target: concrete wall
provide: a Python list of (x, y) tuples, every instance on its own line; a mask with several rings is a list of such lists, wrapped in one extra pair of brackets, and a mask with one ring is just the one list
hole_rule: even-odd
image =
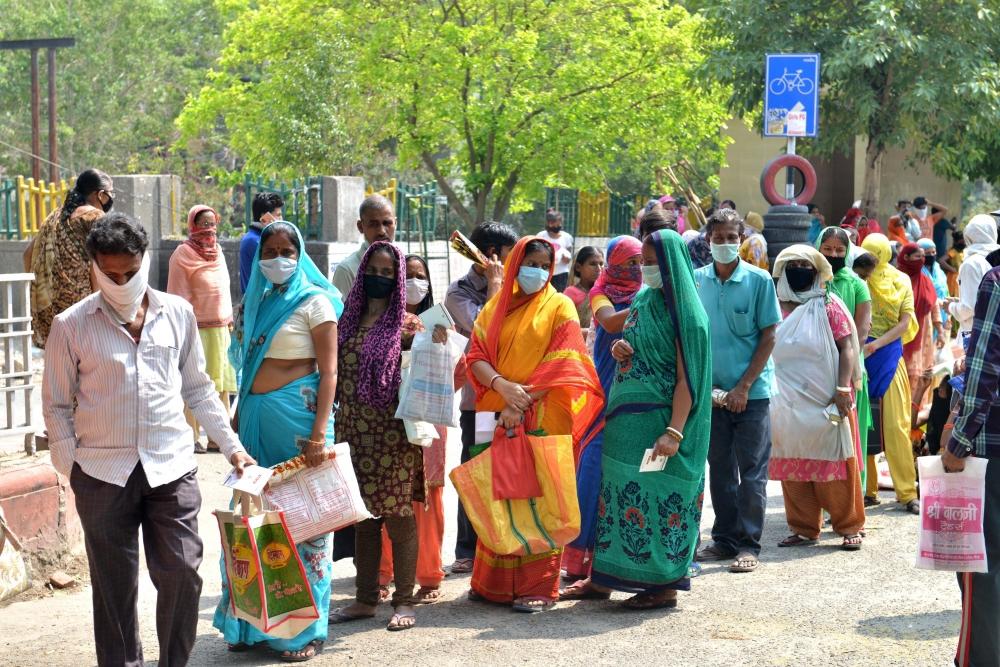
[[(774, 157), (784, 153), (785, 142), (784, 138), (764, 138), (740, 120), (733, 119), (728, 125), (726, 132), (734, 141), (727, 147), (726, 164), (720, 171), (720, 198), (734, 199), (741, 214), (750, 211), (766, 212), (768, 205), (760, 193), (759, 178), (764, 165)], [(889, 150), (884, 161), (877, 218), (883, 222), (893, 213), (896, 200), (923, 195), (948, 207), (951, 215), (959, 213), (961, 204), (961, 183), (942, 178), (932, 173), (929, 165), (915, 161), (911, 150), (894, 148)], [(839, 219), (856, 199), (860, 199), (863, 191), (865, 139), (859, 136), (847, 152), (827, 158), (818, 158), (800, 150), (817, 169), (818, 190), (814, 200), (829, 221)]]
[[(949, 216), (961, 215), (962, 193), (962, 184), (957, 181), (951, 181), (935, 175), (927, 164), (915, 160), (911, 151), (898, 148), (890, 148), (884, 157), (877, 218), (884, 223), (895, 211), (896, 202), (900, 199), (912, 199), (919, 195), (949, 208)], [(864, 184), (864, 159), (867, 140), (859, 137), (855, 144), (854, 158), (856, 198), (860, 198)]]

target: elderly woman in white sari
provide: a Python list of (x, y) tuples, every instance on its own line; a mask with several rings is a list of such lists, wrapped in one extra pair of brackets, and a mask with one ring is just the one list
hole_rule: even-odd
[(861, 380), (857, 334), (851, 314), (838, 296), (825, 290), (825, 283), (832, 279), (832, 268), (824, 256), (811, 246), (797, 245), (784, 249), (776, 259), (773, 274), (778, 280), (777, 292), (785, 318), (778, 328), (773, 354), (778, 391), (771, 404), (772, 452), (769, 467), (769, 478), (781, 481), (787, 522), (792, 534), (777, 545), (783, 547), (814, 545), (820, 536), (824, 509), (829, 513), (834, 531), (842, 536), (842, 549), (860, 550), (865, 518), (858, 466), (860, 459), (855, 394)]

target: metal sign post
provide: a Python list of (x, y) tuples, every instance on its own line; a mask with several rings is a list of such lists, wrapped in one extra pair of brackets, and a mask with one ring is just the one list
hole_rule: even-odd
[[(796, 137), (815, 137), (818, 132), (818, 104), (820, 61), (820, 54), (767, 54), (765, 67), (764, 118), (764, 136), (786, 136), (786, 155), (796, 155)], [(794, 169), (790, 166), (786, 171), (785, 199), (794, 200)]]

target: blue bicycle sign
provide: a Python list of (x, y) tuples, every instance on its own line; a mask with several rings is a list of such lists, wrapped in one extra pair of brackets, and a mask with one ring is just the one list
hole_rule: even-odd
[(798, 69), (792, 74), (786, 68), (780, 77), (771, 80), (769, 87), (772, 94), (781, 95), (788, 91), (796, 91), (803, 95), (807, 95), (811, 93), (814, 87), (813, 80), (802, 76), (803, 69)]
[(766, 54), (764, 101), (764, 136), (804, 137), (817, 135), (818, 128), (818, 99), (820, 54)]

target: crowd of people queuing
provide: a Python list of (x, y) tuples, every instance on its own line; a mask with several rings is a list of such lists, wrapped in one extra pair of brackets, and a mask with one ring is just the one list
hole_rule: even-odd
[[(576, 250), (557, 210), (548, 210), (542, 232), (521, 238), (509, 225), (493, 221), (474, 228), (469, 238), (486, 259), (450, 285), (442, 301), (469, 346), (453, 377), (459, 396), (462, 463), (489, 449), (494, 424), (568, 436), (573, 442), (582, 530), (566, 547), (529, 555), (497, 554), (481, 542), (460, 504), (453, 573), (471, 573), (470, 599), (505, 604), (525, 614), (550, 610), (558, 600), (607, 599), (614, 590), (633, 594), (622, 604), (631, 610), (674, 607), (704, 561), (726, 561), (734, 574), (759, 568), (769, 480), (780, 481), (789, 534), (776, 547), (812, 546), (821, 537), (825, 513), (844, 550), (859, 551), (865, 539), (865, 507), (879, 503), (875, 454), (884, 453), (898, 503), (919, 514), (914, 452), (941, 452), (946, 470), (961, 470), (968, 455), (988, 457), (986, 527), (991, 573), (959, 575), (964, 608), (958, 664), (996, 664), (1000, 656), (995, 626), (1000, 598), (1000, 467), (1000, 267), (995, 218), (976, 214), (959, 232), (944, 207), (920, 197), (900, 203), (886, 230), (856, 207), (833, 225), (812, 205), (808, 240), (768, 258), (764, 217), (723, 200), (701, 229), (692, 229), (682, 197), (650, 201), (636, 218), (636, 234)], [(195, 453), (218, 448), (239, 472), (249, 463), (272, 466), (301, 454), (310, 466), (321, 464), (327, 444), (347, 441), (364, 502), (374, 518), (297, 545), (321, 617), (292, 639), (271, 636), (232, 615), (225, 570), (214, 623), (234, 653), (264, 643), (286, 661), (305, 661), (320, 653), (330, 625), (372, 618), (380, 601), (392, 604), (391, 632), (415, 627), (417, 605), (441, 601), (446, 429), (426, 449), (411, 446), (397, 412), (402, 360), (434, 299), (428, 262), (393, 245), (396, 221), (392, 203), (379, 195), (367, 196), (359, 210), (360, 245), (328, 275), (311, 261), (297, 227), (282, 220), (283, 200), (271, 192), (254, 197), (251, 226), (239, 244), (241, 304), (232, 306), (227, 265), (217, 239), (218, 213), (200, 204), (188, 212), (188, 237), (171, 255), (167, 293), (149, 287), (148, 237), (139, 221), (113, 210), (113, 182), (102, 172), (88, 169), (44, 225), (24, 260), (37, 277), (31, 291), (35, 342), (45, 349), (44, 411), (54, 466), (70, 478), (83, 528), (93, 584), (95, 642), (100, 665), (142, 664), (136, 609), (139, 525), (157, 596), (160, 665), (185, 665), (193, 646), (201, 586)], [(329, 609), (333, 561), (352, 556), (357, 569), (355, 601), (344, 608)], [(706, 485), (715, 511), (709, 542), (701, 543), (701, 516)], [(645, 449), (666, 463), (660, 472), (639, 472)], [(954, 349), (964, 360), (939, 372)], [(431, 337), (443, 344), (449, 333), (438, 325)]]

